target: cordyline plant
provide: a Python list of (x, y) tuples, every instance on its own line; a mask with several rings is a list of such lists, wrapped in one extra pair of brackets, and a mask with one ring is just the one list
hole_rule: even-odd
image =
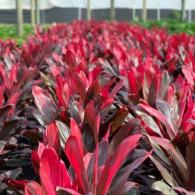
[(38, 28), (36, 34), (30, 37), (22, 47), (18, 48), (13, 41), (0, 42), (0, 129), (0, 193), (8, 193), (32, 195), (83, 194), (103, 195), (108, 194), (174, 194), (195, 194), (195, 174), (194, 170), (195, 158), (195, 103), (194, 99), (195, 63), (195, 37), (184, 34), (174, 34), (170, 35), (163, 29), (149, 29), (120, 22), (76, 21), (70, 24), (60, 24), (52, 26), (45, 32)]
[[(81, 129), (73, 118), (70, 121), (70, 128), (65, 124), (59, 121), (54, 121), (56, 117), (57, 108), (54, 102), (47, 92), (37, 86), (33, 86), (33, 93), (35, 102), (45, 121), (45, 122), (50, 123), (46, 128), (44, 142), (43, 144), (39, 143), (38, 151), (33, 151), (32, 156), (32, 161), (36, 171), (40, 176), (42, 186), (34, 182), (29, 182), (25, 187), (25, 194), (64, 194), (68, 193), (73, 194), (111, 194), (115, 193), (120, 194), (126, 192), (136, 185), (134, 182), (127, 181), (129, 174), (143, 162), (148, 156), (148, 154), (138, 158), (134, 162), (123, 168), (123, 174), (116, 176), (116, 174), (124, 162), (128, 155), (138, 144), (139, 139), (142, 137), (141, 134), (135, 134), (124, 139), (121, 137), (113, 137), (111, 141), (108, 140), (110, 132), (109, 130), (100, 142), (99, 139), (99, 134), (100, 116), (95, 109), (94, 104), (92, 100), (87, 104), (83, 114), (84, 114), (81, 124), (80, 123)], [(65, 163), (58, 157), (63, 151), (68, 161), (69, 166), (66, 168)], [(88, 135), (87, 139), (82, 137), (82, 131), (86, 131), (84, 130), (89, 129)], [(113, 178), (117, 182), (112, 183)], [(90, 142), (94, 142), (92, 147)], [(83, 138), (86, 142), (86, 145), (83, 140)], [(51, 113), (48, 115), (48, 111)]]
[[(28, 68), (21, 63), (21, 50), (16, 47), (15, 43), (11, 41), (5, 42), (0, 42), (1, 47), (0, 56), (0, 114), (1, 112), (0, 121), (0, 171), (0, 193), (4, 193), (4, 190), (8, 188), (9, 179), (14, 179), (20, 176), (25, 169), (31, 169), (31, 165), (30, 160), (31, 151), (27, 145), (28, 141), (27, 137), (31, 135), (35, 136), (39, 134), (34, 128), (35, 124), (38, 125), (37, 123), (33, 123), (28, 119), (27, 112), (30, 98), (32, 99), (31, 91), (32, 89), (32, 85), (40, 82), (34, 80), (34, 74), (37, 70), (34, 68)], [(36, 140), (36, 136), (32, 139)]]
[[(194, 146), (194, 121), (195, 117), (194, 112), (195, 104), (193, 100), (192, 93), (189, 85), (184, 81), (182, 82), (181, 77), (175, 83), (163, 88), (167, 88), (165, 92), (162, 92), (166, 95), (163, 97), (156, 98), (156, 102), (154, 107), (150, 105), (145, 101), (140, 102), (137, 107), (142, 108), (134, 111), (144, 120), (145, 127), (148, 133), (148, 138), (158, 158), (150, 157), (158, 169), (161, 173), (165, 181), (171, 186), (177, 188), (178, 185), (191, 191), (195, 189), (194, 182), (195, 184), (195, 176), (193, 166), (195, 159), (193, 154)], [(152, 115), (158, 123), (156, 123), (151, 117)], [(161, 94), (163, 89), (161, 88)]]

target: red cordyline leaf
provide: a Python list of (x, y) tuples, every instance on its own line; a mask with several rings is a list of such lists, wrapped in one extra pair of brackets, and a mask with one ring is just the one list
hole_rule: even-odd
[(185, 182), (186, 184), (187, 178), (187, 167), (186, 162), (180, 151), (179, 152), (177, 148), (175, 148), (175, 147), (171, 142), (169, 139), (162, 138), (151, 136), (150, 138), (157, 144), (163, 148), (171, 157), (170, 160), (172, 160), (174, 162), (175, 166), (174, 168), (177, 168), (179, 173), (181, 174), (183, 178), (182, 178)]
[(75, 56), (71, 50), (67, 50), (66, 55), (66, 62), (69, 67), (74, 68), (77, 64), (77, 62)]
[(195, 133), (193, 133), (192, 139), (187, 147), (187, 153), (186, 157), (187, 165), (188, 185), (188, 189), (192, 191), (195, 191), (195, 171), (194, 167), (195, 161), (195, 152), (194, 154), (195, 148)]
[(107, 192), (113, 179), (117, 172), (124, 162), (124, 161), (131, 150), (132, 151), (137, 145), (139, 140), (142, 136), (139, 134), (137, 134), (129, 137), (123, 140), (117, 148), (115, 152), (110, 156), (106, 162), (105, 166), (103, 170), (97, 185), (97, 195), (105, 195)]
[(17, 189), (21, 189), (24, 190), (26, 183), (27, 185), (27, 180), (19, 180), (11, 179), (7, 179), (5, 182), (6, 184), (12, 187)]
[(43, 191), (42, 187), (37, 182), (32, 181), (28, 182), (25, 186), (25, 195), (45, 195), (45, 193)]
[(110, 195), (114, 193), (117, 194), (121, 194), (123, 191), (123, 189), (125, 185), (126, 182), (127, 184), (127, 180), (130, 174), (137, 168), (150, 156), (151, 156), (152, 152), (152, 151), (150, 152), (145, 154), (141, 157), (140, 157), (128, 165), (128, 166), (124, 168), (125, 170), (124, 169), (124, 174), (123, 174), (117, 178), (116, 182), (114, 184), (113, 182), (113, 186), (109, 191), (109, 193)]
[(145, 102), (141, 103), (139, 103), (139, 107), (140, 107), (150, 114), (151, 115), (155, 117), (157, 119), (164, 124), (167, 129), (167, 132), (170, 138), (170, 139), (174, 139), (176, 135), (176, 133), (173, 126), (161, 112), (155, 109), (150, 106)]
[(77, 139), (79, 147), (79, 150), (82, 157), (84, 156), (83, 146), (82, 137), (81, 131), (74, 119), (71, 119), (70, 126), (71, 135), (75, 136)]
[(39, 167), (40, 163), (39, 165), (40, 161), (39, 156), (37, 151), (35, 150), (33, 150), (31, 154), (31, 159), (33, 167), (37, 175), (39, 175)]
[[(157, 98), (160, 87), (161, 74), (160, 73), (156, 73), (156, 75), (154, 75), (151, 81), (151, 84), (149, 88), (148, 101), (149, 104), (153, 106), (154, 106), (156, 102), (156, 98)], [(161, 93), (163, 89), (161, 87)]]
[(46, 134), (45, 132), (46, 140), (47, 144), (55, 149), (58, 154), (60, 151), (60, 141), (58, 128), (55, 122), (54, 122), (50, 124), (46, 127)]
[(68, 82), (65, 81), (67, 80), (63, 79), (65, 78), (61, 76), (57, 76), (56, 79), (56, 94), (58, 98), (59, 104), (60, 106), (64, 106), (64, 108), (68, 108), (69, 103), (70, 93), (73, 93), (70, 90)]
[(65, 147), (65, 153), (68, 159), (76, 174), (76, 176), (77, 178), (83, 193), (87, 193), (88, 191), (88, 182), (87, 173), (84, 165), (83, 158), (82, 154), (80, 153), (81, 149), (79, 149), (79, 143), (76, 136), (70, 135), (66, 142)]
[(64, 164), (59, 158), (56, 152), (53, 148), (47, 146), (43, 151), (40, 160), (40, 171), (39, 169), (41, 181), (46, 194), (52, 195), (56, 195), (56, 187), (59, 186), (70, 188), (72, 187), (72, 182), (69, 176), (66, 168)]
[(124, 53), (124, 52), (120, 46), (121, 45), (115, 45), (113, 48), (113, 53), (116, 58), (118, 61), (119, 62), (120, 62), (122, 57)]
[(87, 91), (86, 96), (84, 103), (84, 105), (86, 105), (92, 100), (97, 98), (99, 94), (100, 88), (100, 86), (98, 80), (94, 80), (96, 81), (93, 81), (91, 85), (89, 87)]
[(100, 115), (96, 113), (94, 106), (94, 102), (92, 101), (90, 101), (87, 105), (85, 110), (84, 123), (88, 123), (89, 124), (93, 135), (96, 143), (98, 142), (99, 129), (100, 119)]
[(9, 99), (7, 103), (10, 104), (11, 104), (15, 105), (17, 102), (21, 94), (21, 92), (15, 92)]
[(38, 86), (33, 86), (32, 91), (32, 95), (33, 93), (35, 103), (37, 107), (42, 115), (45, 122), (49, 124), (54, 121), (57, 115), (57, 108), (52, 98), (49, 93), (45, 90), (44, 90)]
[(116, 97), (115, 96), (123, 86), (124, 82), (123, 80), (120, 80), (114, 87), (110, 93), (109, 96), (112, 98)]
[(6, 88), (9, 90), (11, 89), (11, 87), (10, 84), (11, 86), (7, 73), (6, 75), (6, 70), (5, 70), (3, 65), (1, 63), (0, 66), (0, 73), (1, 79), (2, 79), (4, 83)]
[(13, 86), (14, 82), (18, 81), (17, 80), (17, 76), (19, 69), (19, 64), (15, 64), (12, 68), (10, 72), (10, 78), (11, 86)]
[(120, 108), (119, 108), (112, 119), (112, 122), (111, 129), (113, 132), (117, 130), (122, 124), (129, 113), (128, 109), (126, 107), (122, 107)]
[(2, 84), (0, 86), (0, 106), (3, 106), (4, 100), (4, 96), (5, 86), (6, 85)]
[(71, 85), (72, 91), (73, 91), (78, 94), (79, 94), (82, 100), (84, 100), (86, 95), (86, 90), (87, 90), (85, 85), (82, 80), (79, 76), (78, 74), (73, 74), (71, 80)]
[(193, 101), (192, 94), (190, 90), (189, 89), (187, 96), (186, 104), (185, 104), (186, 106), (184, 107), (186, 111), (187, 112), (183, 113), (183, 117), (181, 114), (181, 128), (184, 132), (188, 134), (193, 126), (190, 122), (190, 119), (193, 119), (193, 113), (195, 113), (195, 101)]
[[(55, 65), (53, 65), (53, 62), (51, 66), (50, 64), (50, 70), (52, 74), (56, 79), (58, 75), (61, 75), (61, 71), (59, 67)], [(46, 59), (46, 62), (49, 63), (50, 63), (49, 59)]]
[(187, 81), (187, 82), (191, 87), (192, 89), (194, 86), (194, 84), (195, 78), (193, 70), (188, 66), (186, 64), (184, 67), (183, 65), (182, 71)]
[[(6, 110), (7, 113), (6, 114), (7, 116), (11, 116), (14, 112), (14, 111), (16, 104), (17, 103), (19, 98), (21, 94), (21, 92), (17, 92), (13, 94), (8, 100), (6, 105), (4, 106), (2, 105), (1, 109), (4, 110), (3, 108), (9, 107), (10, 108)], [(0, 104), (3, 104), (4, 102), (4, 92), (5, 94), (4, 89), (4, 85), (1, 89), (0, 87), (0, 90), (2, 94), (0, 94), (1, 99)], [(3, 113), (4, 112), (0, 113), (3, 114)]]
[(136, 95), (138, 94), (137, 79), (135, 73), (136, 75), (135, 71), (131, 71), (135, 69), (132, 69), (132, 70), (128, 72), (128, 76), (129, 88), (131, 94)]
[(45, 148), (45, 145), (43, 143), (39, 143), (38, 150), (32, 150), (31, 157), (32, 164), (35, 171), (37, 175), (39, 175), (40, 163), (40, 159)]
[(100, 88), (102, 96), (106, 98), (109, 97), (109, 92), (111, 87), (114, 83), (116, 80), (114, 77), (113, 79), (109, 80), (105, 85)]
[(90, 85), (96, 80), (98, 80), (99, 74), (100, 76), (101, 68), (100, 66), (96, 66), (93, 70), (89, 72), (89, 81)]
[(83, 86), (84, 86), (87, 91), (90, 85), (89, 84), (89, 82), (85, 72), (83, 71), (79, 71), (78, 73), (79, 79), (80, 77), (82, 84), (83, 82)]
[(107, 98), (105, 101), (104, 99), (99, 109), (100, 111), (104, 110), (104, 109), (112, 104), (114, 100), (113, 98)]
[(97, 188), (96, 190), (96, 188), (98, 176), (98, 169), (99, 171), (98, 167), (98, 163), (99, 159), (98, 160), (99, 147), (98, 143), (96, 143), (95, 150), (95, 159), (93, 171), (93, 183), (94, 189), (93, 190), (95, 195), (96, 193)]
[[(182, 124), (184, 115), (185, 114), (185, 110), (188, 105), (188, 101), (191, 101), (192, 100), (192, 96), (190, 92), (190, 88), (189, 85), (185, 85), (181, 87), (183, 88), (182, 89), (180, 93), (181, 98), (180, 98), (178, 102), (179, 108), (179, 118), (178, 125), (180, 126)], [(191, 112), (192, 111), (187, 109), (187, 113)], [(184, 130), (185, 132), (185, 129)]]
[(45, 148), (45, 145), (44, 144), (40, 142), (38, 148), (37, 152), (39, 159), (40, 159)]
[(106, 133), (103, 138), (104, 141), (108, 141), (108, 139), (110, 135), (111, 128), (111, 124), (110, 124)]
[[(176, 94), (175, 90), (175, 86), (174, 85), (170, 85), (167, 91), (167, 93), (165, 99), (169, 105), (173, 105), (175, 108), (177, 106), (178, 102), (176, 102), (176, 99), (175, 92)], [(181, 112), (182, 112), (180, 107), (180, 115), (182, 115)], [(180, 122), (178, 122), (178, 127), (180, 124)]]
[(13, 105), (13, 108), (9, 111), (7, 115), (12, 115), (14, 112), (15, 107), (18, 100), (21, 94), (21, 92), (17, 92), (13, 94), (8, 101), (7, 104)]
[(98, 145), (99, 133), (100, 117), (99, 113), (97, 114), (94, 107), (94, 102), (92, 101), (88, 103), (85, 110), (85, 115), (84, 120), (86, 123), (87, 121), (90, 126), (92, 133), (94, 137), (95, 143), (95, 160), (94, 164), (93, 177), (94, 193), (96, 193), (96, 188), (95, 188), (97, 181), (98, 164)]
[(52, 58), (56, 61), (54, 62), (60, 63), (62, 60), (62, 55), (61, 57), (58, 53), (54, 52), (53, 54), (52, 52)]
[(56, 86), (56, 95), (58, 98), (58, 104), (60, 104), (60, 106), (66, 106), (66, 99), (65, 102), (62, 95), (64, 93), (62, 92), (63, 90), (63, 88), (65, 81), (64, 77), (63, 77), (59, 75), (58, 74), (55, 78)]

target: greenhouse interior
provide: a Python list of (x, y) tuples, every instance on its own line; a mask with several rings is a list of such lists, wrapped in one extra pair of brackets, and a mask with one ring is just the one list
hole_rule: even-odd
[(4, 195), (195, 195), (195, 0), (40, 0), (1, 0), (0, 9), (0, 194)]

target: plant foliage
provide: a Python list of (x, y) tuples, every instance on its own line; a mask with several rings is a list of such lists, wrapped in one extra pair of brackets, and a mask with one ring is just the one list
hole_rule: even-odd
[(75, 195), (84, 194), (96, 195), (143, 194), (194, 194), (195, 190), (195, 103), (194, 99), (195, 63), (195, 36), (183, 34), (168, 34), (165, 30), (157, 29), (148, 30), (143, 27), (116, 22), (76, 21), (70, 24), (64, 24), (54, 25), (44, 32), (40, 29), (19, 49), (12, 41), (0, 42), (0, 150), (0, 193), (9, 193), (31, 195), (52, 195), (71, 194)]

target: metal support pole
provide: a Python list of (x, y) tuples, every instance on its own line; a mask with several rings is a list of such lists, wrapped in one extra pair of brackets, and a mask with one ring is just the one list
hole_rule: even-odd
[(34, 29), (36, 23), (35, 10), (35, 0), (31, 0), (31, 24)]
[(161, 15), (160, 10), (161, 12), (160, 8), (160, 4), (159, 0), (158, 1), (157, 14), (157, 20), (159, 21), (161, 19)]
[(136, 9), (134, 7), (132, 10), (132, 20), (134, 21), (136, 17)]
[(20, 37), (23, 33), (23, 13), (22, 4), (22, 0), (16, 0), (16, 4), (17, 14), (17, 32)]
[(192, 20), (192, 10), (190, 8), (188, 11), (188, 20), (191, 24)]
[(87, 20), (91, 20), (91, 0), (87, 0)]
[(185, 0), (181, 0), (181, 13), (182, 11), (181, 17), (182, 21), (185, 21), (186, 17), (186, 1)]
[(36, 23), (37, 25), (40, 24), (40, 13), (39, 0), (35, 0), (35, 9), (36, 15), (35, 13), (36, 17)]
[(147, 20), (147, 0), (143, 0), (143, 4), (142, 15), (142, 20), (145, 21)]
[(82, 18), (82, 8), (80, 6), (78, 9), (78, 20), (81, 20)]
[(115, 20), (115, 0), (111, 0), (110, 3), (110, 19), (111, 21)]
[(132, 20), (135, 21), (136, 17), (136, 2), (131, 0), (132, 4), (133, 2), (132, 11)]

